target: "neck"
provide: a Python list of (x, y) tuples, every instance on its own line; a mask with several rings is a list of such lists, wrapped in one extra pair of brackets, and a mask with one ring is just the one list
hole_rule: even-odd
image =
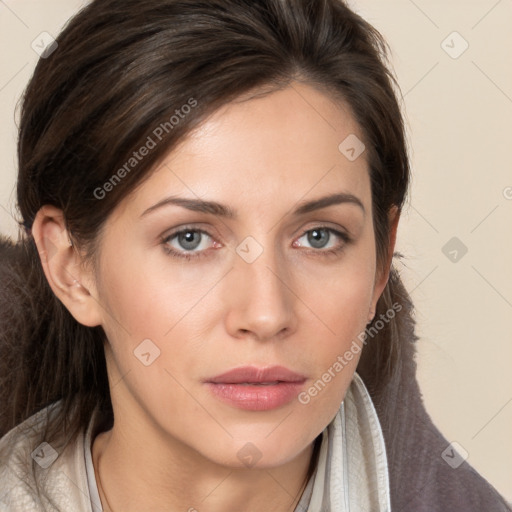
[(294, 459), (279, 467), (264, 469), (233, 468), (216, 464), (178, 442), (172, 443), (164, 448), (157, 443), (141, 443), (135, 435), (133, 439), (115, 425), (110, 431), (99, 434), (93, 442), (92, 453), (96, 478), (104, 512), (126, 512), (148, 510), (203, 512), (224, 512), (228, 510), (243, 510), (249, 512), (293, 512), (306, 485), (308, 470), (313, 453), (312, 444)]

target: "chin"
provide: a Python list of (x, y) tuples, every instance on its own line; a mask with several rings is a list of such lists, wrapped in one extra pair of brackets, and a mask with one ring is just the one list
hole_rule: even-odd
[(233, 469), (272, 469), (287, 464), (302, 454), (310, 447), (316, 436), (297, 433), (295, 429), (291, 432), (290, 430), (277, 433), (278, 427), (275, 432), (270, 434), (266, 431), (264, 435), (256, 436), (238, 436), (223, 443), (211, 441), (216, 444), (214, 453), (209, 449), (203, 451), (203, 455), (215, 463)]

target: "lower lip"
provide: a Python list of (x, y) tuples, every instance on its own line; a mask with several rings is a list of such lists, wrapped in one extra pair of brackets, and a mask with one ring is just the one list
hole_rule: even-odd
[(303, 382), (279, 382), (278, 384), (268, 385), (251, 385), (237, 384), (215, 383), (207, 383), (210, 390), (216, 397), (232, 406), (242, 409), (256, 411), (262, 411), (275, 409), (284, 405), (290, 402), (297, 397), (303, 385)]

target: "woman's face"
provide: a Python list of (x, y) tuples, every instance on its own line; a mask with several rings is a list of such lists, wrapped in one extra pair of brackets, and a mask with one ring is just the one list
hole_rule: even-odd
[[(211, 461), (232, 467), (255, 464), (261, 468), (281, 465), (302, 453), (338, 412), (360, 356), (358, 335), (365, 329), (370, 313), (386, 282), (377, 276), (369, 174), (364, 150), (360, 157), (362, 133), (348, 112), (312, 87), (295, 83), (284, 90), (230, 104), (214, 114), (173, 151), (133, 195), (122, 202), (107, 221), (102, 236), (96, 290), (104, 330), (108, 338), (106, 353), (116, 423), (122, 428), (199, 455)], [(348, 350), (354, 355), (351, 360), (343, 356)]]

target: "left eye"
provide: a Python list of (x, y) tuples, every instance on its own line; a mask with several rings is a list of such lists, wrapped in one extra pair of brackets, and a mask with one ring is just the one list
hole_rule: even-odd
[(203, 231), (199, 230), (188, 229), (169, 235), (164, 241), (172, 246), (171, 241), (174, 240), (179, 244), (178, 247), (173, 246), (175, 250), (189, 252), (199, 252), (207, 247), (201, 246), (205, 239), (211, 238), (209, 234)]
[(306, 238), (307, 242), (311, 245), (313, 249), (332, 249), (338, 247), (340, 244), (335, 243), (329, 246), (327, 245), (331, 240), (333, 233), (335, 238), (340, 238), (347, 243), (348, 238), (345, 234), (331, 228), (319, 227), (306, 231), (297, 241), (299, 242), (298, 246), (303, 246), (303, 243), (300, 242), (301, 239)]

